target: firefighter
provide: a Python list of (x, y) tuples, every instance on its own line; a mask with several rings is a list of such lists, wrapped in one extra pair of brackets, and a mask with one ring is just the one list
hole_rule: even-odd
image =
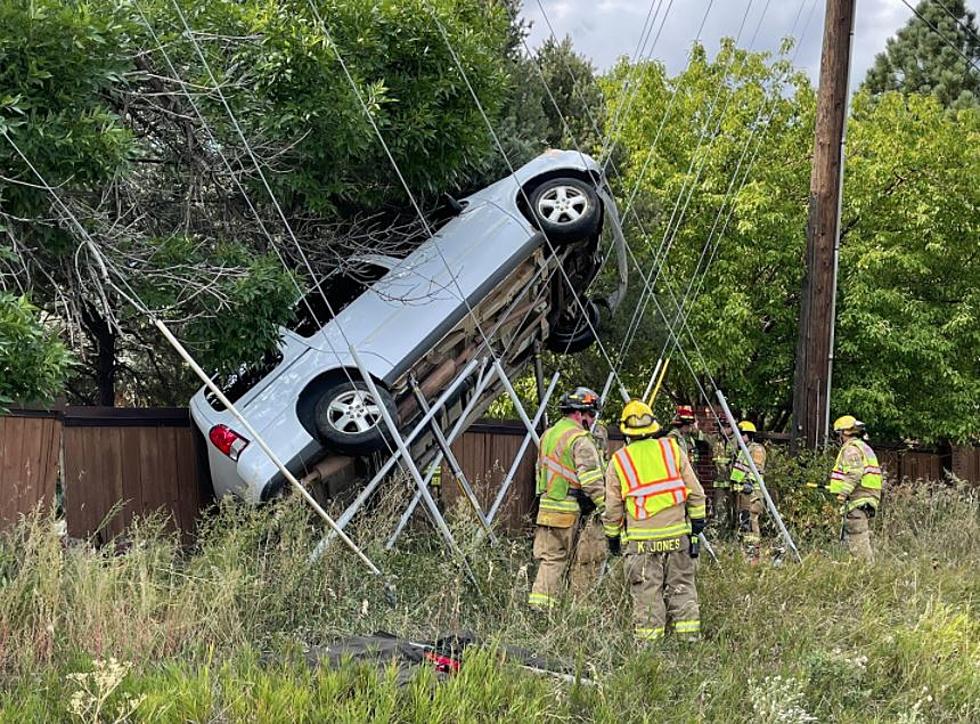
[(731, 497), (730, 469), (734, 458), (734, 441), (731, 430), (727, 426), (719, 429), (720, 435), (710, 435), (710, 441), (715, 472), (712, 500), (713, 504), (713, 519), (720, 531), (729, 531), (734, 527), (732, 511), (734, 506)]
[[(759, 559), (759, 550), (761, 542), (760, 516), (763, 510), (761, 487), (753, 475), (744, 453), (739, 448), (733, 462), (729, 479), (732, 487), (737, 496), (738, 528), (744, 551), (750, 562), (757, 563)], [(747, 447), (752, 460), (760, 475), (765, 475), (766, 453), (765, 448), (754, 440), (758, 429), (752, 422), (744, 420), (737, 424), (741, 435)]]
[(655, 436), (660, 428), (649, 405), (640, 400), (632, 400), (622, 410), (620, 426), (628, 444), (613, 455), (605, 477), (606, 510), (603, 516), (604, 529), (611, 555), (625, 554), (625, 567), (632, 592), (635, 636), (639, 641), (650, 642), (663, 638), (668, 617), (675, 633), (688, 639), (696, 639), (700, 632), (700, 619), (695, 577), (696, 562), (692, 556), (691, 540), (705, 527), (705, 495), (689, 461), (675, 438)]
[(835, 420), (833, 428), (841, 444), (828, 487), (829, 493), (836, 494), (843, 519), (843, 528), (851, 555), (872, 564), (874, 557), (870, 539), (869, 520), (875, 516), (880, 502), (882, 491), (882, 474), (876, 455), (865, 439), (865, 424), (850, 415), (845, 415)]
[[(572, 593), (577, 595), (585, 593), (593, 589), (598, 580), (607, 557), (607, 549), (600, 516), (594, 513), (580, 516), (579, 531), (574, 556), (569, 573), (569, 586)], [(592, 429), (592, 436), (598, 452), (602, 470), (605, 470), (609, 455), (608, 431), (602, 423), (596, 422)]]
[(696, 436), (697, 424), (695, 415), (692, 407), (688, 405), (678, 405), (675, 409), (675, 415), (671, 422), (671, 429), (666, 435), (676, 440), (685, 454), (694, 466), (696, 459)]
[(558, 407), (564, 416), (543, 434), (540, 441), (537, 480), (537, 492), (539, 499), (533, 555), (540, 564), (529, 597), (529, 605), (540, 610), (547, 610), (556, 604), (566, 569), (573, 556), (581, 516), (604, 506), (603, 471), (598, 451), (589, 431), (598, 413), (598, 395), (588, 388), (579, 387), (562, 397)]

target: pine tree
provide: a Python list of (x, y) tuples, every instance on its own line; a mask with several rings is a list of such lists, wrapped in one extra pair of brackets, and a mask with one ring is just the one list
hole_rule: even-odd
[(976, 14), (966, 9), (964, 0), (920, 0), (915, 14), (895, 37), (888, 39), (885, 51), (877, 56), (865, 79), (864, 86), (874, 94), (895, 90), (905, 93), (933, 94), (946, 107), (960, 108), (980, 105), (980, 34), (976, 22)]

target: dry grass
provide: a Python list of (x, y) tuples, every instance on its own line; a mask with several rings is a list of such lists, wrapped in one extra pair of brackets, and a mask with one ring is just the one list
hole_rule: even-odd
[[(152, 520), (134, 528), (128, 552), (118, 555), (84, 546), (63, 547), (48, 519), (32, 518), (0, 538), (0, 717), (5, 721), (62, 720), (74, 716), (68, 704), (80, 688), (74, 673), (100, 671), (110, 657), (133, 666), (110, 693), (99, 716), (106, 721), (138, 701), (128, 718), (151, 721), (399, 720), (404, 721), (529, 720), (810, 721), (977, 721), (980, 715), (980, 521), (975, 490), (924, 484), (894, 492), (876, 529), (879, 565), (871, 569), (850, 562), (832, 541), (835, 521), (816, 526), (811, 516), (823, 506), (784, 488), (783, 498), (807, 531), (804, 565), (747, 567), (732, 546), (722, 545), (722, 564), (702, 563), (699, 583), (706, 640), (693, 647), (669, 641), (652, 652), (639, 650), (630, 638), (629, 601), (619, 564), (588, 600), (569, 601), (545, 621), (525, 608), (530, 562), (528, 540), (503, 539), (495, 548), (480, 542), (476, 527), (459, 512), (449, 517), (479, 581), (480, 596), (426, 527), (419, 525), (394, 554), (382, 550), (395, 514), (394, 494), (357, 526), (355, 537), (397, 584), (397, 602), (386, 601), (382, 586), (339, 546), (313, 567), (306, 558), (320, 531), (296, 500), (260, 511), (227, 507), (209, 522), (194, 551), (185, 551)], [(310, 672), (294, 655), (305, 646), (342, 634), (382, 631), (427, 639), (450, 629), (470, 629), (488, 641), (506, 642), (568, 659), (604, 682), (597, 690), (537, 679), (499, 663), (491, 650), (468, 661), (462, 676), (438, 687), (428, 675), (399, 690), (389, 676), (354, 666), (338, 672)], [(258, 656), (271, 653), (282, 664), (259, 666)]]

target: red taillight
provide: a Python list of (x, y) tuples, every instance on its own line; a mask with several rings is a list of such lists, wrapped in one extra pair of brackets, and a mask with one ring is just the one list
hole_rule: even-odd
[(241, 453), (248, 445), (249, 441), (225, 425), (219, 424), (211, 428), (209, 432), (209, 438), (212, 444), (220, 451), (234, 461), (237, 461)]

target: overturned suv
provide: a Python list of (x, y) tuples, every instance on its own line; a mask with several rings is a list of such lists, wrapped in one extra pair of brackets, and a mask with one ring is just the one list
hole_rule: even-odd
[[(622, 251), (616, 208), (596, 162), (580, 152), (547, 151), (506, 178), (454, 204), (456, 215), (404, 258), (368, 254), (353, 258), (321, 280), (297, 307), (297, 324), (282, 330), (278, 352), (225, 390), (227, 396), (294, 474), (301, 477), (326, 455), (370, 461), (374, 453), (390, 448), (379, 408), (384, 405), (401, 427), (409, 428), (419, 413), (410, 383), (416, 380), (428, 398), (442, 390), (471, 359), (498, 358), (509, 376), (519, 373), (541, 345), (559, 353), (578, 353), (594, 343), (601, 308), (584, 294), (601, 267), (600, 241), (604, 224), (614, 228), (620, 264), (620, 288), (609, 299), (621, 299), (624, 281)], [(237, 428), (234, 416), (203, 387), (190, 401), (191, 416), (203, 434), (214, 489), (218, 495), (235, 494), (253, 503), (268, 499), (283, 486), (281, 475), (266, 454)], [(469, 409), (470, 420), (481, 414), (501, 389), (490, 384)], [(348, 349), (353, 346), (375, 381), (380, 397), (371, 395)], [(468, 387), (463, 385), (446, 411), (463, 410)], [(427, 451), (413, 447), (413, 453), (424, 457)]]

